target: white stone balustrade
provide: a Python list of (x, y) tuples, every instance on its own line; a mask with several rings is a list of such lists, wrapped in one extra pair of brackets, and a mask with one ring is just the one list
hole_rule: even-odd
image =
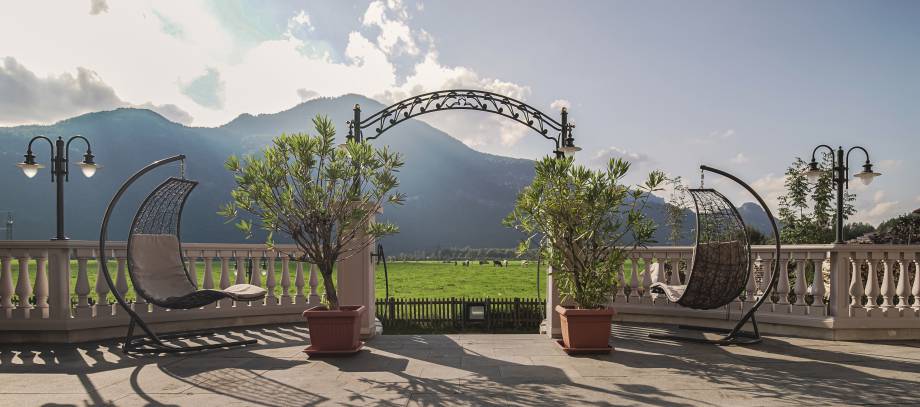
[[(788, 245), (782, 247), (780, 259), (774, 259), (774, 246), (752, 246), (752, 264), (757, 267), (756, 280), (750, 280), (744, 290), (745, 297), (716, 310), (691, 310), (669, 303), (664, 296), (650, 293), (645, 289), (653, 282), (666, 281), (670, 284), (681, 284), (681, 262), (689, 268), (692, 257), (692, 247), (653, 247), (643, 248), (634, 253), (638, 270), (645, 270), (640, 274), (627, 262), (617, 276), (618, 287), (610, 303), (618, 311), (615, 320), (640, 322), (675, 323), (728, 328), (761, 297), (771, 280), (774, 263), (779, 265), (778, 283), (773, 293), (758, 310), (757, 318), (761, 331), (833, 339), (920, 339), (920, 305), (916, 299), (920, 294), (920, 275), (914, 270), (920, 258), (920, 247), (888, 245)], [(551, 300), (560, 296), (551, 285), (546, 296)]]
[[(776, 291), (757, 312), (762, 331), (840, 339), (920, 339), (920, 279), (917, 272), (920, 249), (916, 246), (872, 245), (785, 245), (778, 260), (770, 246), (753, 246), (752, 261), (758, 268), (758, 280), (747, 283), (742, 297), (720, 309), (703, 311), (683, 308), (648, 290), (654, 282), (681, 283), (681, 265), (690, 266), (692, 247), (651, 247), (639, 249), (617, 272), (617, 288), (612, 302), (619, 320), (722, 326), (728, 326), (760, 298), (770, 281), (774, 261), (780, 265)], [(0, 241), (0, 341), (76, 341), (123, 336), (128, 317), (118, 305), (109, 302), (112, 292), (96, 270), (100, 259), (96, 242), (86, 241)], [(134, 302), (132, 306), (154, 325), (180, 329), (301, 321), (302, 310), (321, 303), (320, 279), (316, 267), (291, 260), (287, 255), (297, 249), (283, 246), (278, 254), (258, 244), (185, 243), (183, 249), (187, 264), (201, 271), (200, 288), (226, 288), (234, 282), (250, 281), (271, 291), (265, 300), (237, 305), (227, 300), (195, 310), (163, 310), (135, 298), (130, 290), (124, 243), (112, 242), (106, 256), (117, 291)], [(550, 283), (549, 303), (559, 298)], [(796, 280), (790, 287), (790, 271)], [(251, 260), (252, 274), (246, 277)], [(806, 279), (814, 269), (810, 284)]]
[[(265, 300), (238, 304), (225, 300), (194, 310), (164, 310), (137, 298), (129, 289), (125, 242), (110, 242), (105, 256), (99, 256), (97, 242), (87, 241), (0, 241), (0, 342), (71, 342), (124, 336), (128, 320), (127, 314), (112, 298), (111, 289), (98, 271), (99, 261), (108, 261), (108, 269), (118, 292), (127, 297), (135, 312), (142, 313), (147, 322), (171, 330), (303, 321), (301, 314), (306, 308), (321, 304), (316, 270), (311, 266), (309, 275), (305, 276), (303, 263), (290, 260), (287, 254), (297, 254), (294, 246), (279, 246), (286, 254), (281, 256), (259, 244), (183, 244), (183, 255), (186, 266), (197, 271), (199, 289), (227, 288), (232, 282), (245, 282), (250, 261), (252, 266), (248, 281), (269, 291)], [(309, 297), (303, 292), (308, 286), (310, 291)], [(71, 275), (76, 277), (71, 284)]]

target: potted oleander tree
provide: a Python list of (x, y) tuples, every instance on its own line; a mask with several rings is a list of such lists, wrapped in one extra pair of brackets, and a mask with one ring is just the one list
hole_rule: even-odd
[[(231, 192), (232, 200), (221, 208), (220, 214), (232, 221), (249, 239), (257, 228), (265, 231), (267, 247), (275, 249), (274, 237), (281, 234), (295, 243), (299, 250), (296, 260), (315, 264), (321, 274), (325, 293), (325, 304), (305, 311), (304, 315), (310, 328), (311, 349), (321, 352), (346, 352), (360, 349), (360, 320), (366, 309), (362, 306), (340, 304), (333, 278), (335, 263), (359, 253), (378, 238), (399, 232), (397, 226), (389, 222), (372, 222), (372, 217), (386, 204), (401, 205), (406, 197), (397, 191), (399, 184), (396, 174), (404, 163), (401, 155), (386, 148), (374, 148), (370, 144), (351, 141), (338, 147), (335, 143), (335, 129), (328, 117), (318, 116), (312, 120), (317, 134), (283, 134), (256, 156), (229, 157), (225, 166), (234, 176), (236, 186)], [(338, 270), (346, 274), (350, 270)]]
[(535, 243), (552, 269), (552, 275), (564, 302), (573, 302), (575, 306), (558, 306), (554, 309), (561, 317), (563, 347), (568, 351), (588, 351), (609, 352), (609, 334), (614, 310), (608, 306), (615, 286), (616, 273), (636, 248), (651, 242), (656, 225), (643, 214), (651, 192), (658, 190), (666, 178), (661, 171), (652, 171), (643, 185), (627, 186), (623, 180), (630, 168), (630, 163), (621, 159), (611, 159), (603, 170), (594, 170), (575, 164), (572, 158), (556, 158), (548, 157), (536, 162), (534, 180), (519, 193), (514, 210), (504, 219), (505, 225), (523, 231), (526, 237), (519, 245), (518, 251), (523, 254)]

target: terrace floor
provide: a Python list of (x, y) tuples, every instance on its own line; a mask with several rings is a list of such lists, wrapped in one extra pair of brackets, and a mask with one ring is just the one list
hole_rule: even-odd
[(666, 329), (645, 325), (617, 325), (613, 327), (615, 351), (607, 356), (568, 357), (547, 338), (539, 335), (497, 335), (481, 334), (378, 336), (370, 341), (366, 350), (351, 358), (310, 360), (301, 352), (308, 340), (307, 330), (301, 326), (281, 325), (225, 331), (223, 335), (232, 338), (259, 338), (259, 346), (179, 356), (124, 357), (113, 341), (66, 346), (0, 345), (0, 405), (177, 405), (181, 406), (290, 405), (486, 405), (517, 406), (546, 405), (777, 405), (920, 404), (920, 342), (880, 343), (835, 342), (772, 336), (754, 347), (724, 347), (650, 340), (645, 334)]

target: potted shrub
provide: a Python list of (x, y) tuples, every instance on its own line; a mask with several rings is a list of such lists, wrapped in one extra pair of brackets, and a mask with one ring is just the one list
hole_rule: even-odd
[(534, 181), (519, 194), (514, 210), (505, 218), (505, 224), (525, 233), (526, 237), (517, 248), (522, 255), (535, 240), (542, 255), (547, 260), (563, 301), (575, 302), (575, 307), (556, 306), (562, 322), (562, 346), (569, 352), (609, 352), (609, 337), (613, 310), (607, 306), (615, 285), (616, 272), (628, 258), (631, 251), (652, 241), (656, 225), (642, 213), (650, 193), (659, 189), (666, 176), (659, 171), (651, 172), (644, 184), (634, 187), (626, 186), (623, 181), (630, 167), (629, 162), (619, 159), (611, 159), (604, 170), (593, 170), (574, 164), (573, 158), (554, 158), (548, 157), (536, 162)]
[[(399, 184), (395, 174), (403, 164), (401, 156), (384, 148), (376, 149), (368, 144), (351, 141), (336, 148), (334, 126), (327, 117), (318, 116), (312, 119), (317, 135), (298, 134), (282, 135), (257, 156), (229, 157), (225, 165), (234, 176), (237, 186), (231, 191), (232, 201), (222, 207), (219, 213), (232, 221), (250, 238), (255, 227), (266, 232), (266, 246), (275, 249), (273, 237), (281, 234), (296, 244), (301, 254), (294, 259), (316, 265), (321, 275), (325, 292), (325, 304), (305, 311), (304, 315), (310, 328), (311, 345), (307, 350), (319, 353), (355, 352), (360, 349), (360, 320), (365, 311), (364, 306), (340, 305), (333, 277), (334, 266), (337, 262), (359, 253), (379, 237), (399, 232), (393, 223), (370, 221), (384, 203), (402, 204), (405, 196), (395, 191)], [(245, 212), (250, 218), (241, 217), (239, 212)]]

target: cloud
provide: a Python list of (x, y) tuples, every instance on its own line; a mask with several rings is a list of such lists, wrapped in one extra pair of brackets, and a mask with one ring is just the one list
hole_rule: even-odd
[(224, 107), (225, 93), (225, 84), (221, 79), (220, 73), (217, 69), (208, 67), (204, 74), (187, 83), (181, 84), (182, 93), (187, 96), (200, 105), (206, 107), (214, 109), (220, 109)]
[[(878, 162), (877, 171), (882, 172), (888, 173), (896, 170), (903, 166), (903, 160), (899, 160), (885, 159), (887, 160), (882, 160)], [(861, 171), (861, 168), (858, 170)]]
[(0, 121), (22, 124), (33, 122), (47, 123), (61, 118), (68, 117), (92, 111), (112, 109), (123, 105), (112, 87), (103, 82), (97, 73), (82, 67), (78, 67), (75, 75), (68, 73), (40, 78), (12, 57), (5, 57), (0, 66)]
[(151, 110), (161, 115), (167, 119), (174, 122), (188, 126), (191, 125), (194, 120), (192, 115), (173, 104), (155, 105), (149, 102), (137, 105), (132, 105), (131, 107)]
[[(243, 113), (255, 114), (285, 110), (309, 98), (338, 96), (355, 92), (389, 104), (424, 92), (450, 88), (484, 89), (526, 101), (532, 91), (526, 85), (483, 75), (471, 67), (441, 63), (435, 39), (422, 27), (413, 26), (412, 14), (417, 9), (392, 0), (371, 2), (351, 27), (345, 27), (344, 49), (332, 49), (329, 41), (320, 41), (315, 17), (297, 8), (289, 14), (281, 33), (251, 36), (202, 2), (123, 2), (107, 11), (106, 19), (87, 15), (84, 2), (62, 2), (59, 13), (49, 14), (45, 7), (35, 2), (18, 2), (16, 13), (0, 13), (0, 39), (22, 36), (21, 26), (43, 27), (41, 34), (4, 45), (3, 53), (12, 55), (32, 70), (62, 83), (58, 73), (67, 71), (75, 84), (82, 73), (83, 85), (65, 100), (80, 100), (75, 106), (61, 106), (57, 90), (34, 93), (28, 109), (18, 106), (0, 111), (0, 125), (55, 121), (86, 112), (149, 102), (166, 116), (187, 123), (192, 116), (196, 125), (218, 126)], [(448, 112), (419, 118), (485, 152), (529, 154), (525, 149), (507, 149), (526, 137), (539, 137), (525, 126), (496, 115), (466, 112)], [(7, 89), (3, 88), (2, 100), (21, 100)], [(46, 50), (59, 49), (68, 51), (51, 57)], [(540, 139), (534, 143), (547, 142), (546, 152), (551, 151), (553, 142)], [(51, 107), (35, 111), (38, 105)]]
[[(778, 212), (779, 198), (785, 194), (785, 176), (777, 176), (773, 173), (769, 173), (763, 177), (757, 179), (750, 183), (751, 187), (761, 196), (770, 208), (775, 216)], [(747, 191), (742, 191), (738, 189), (739, 193), (743, 193), (743, 198), (736, 203), (754, 200)]]
[(621, 158), (626, 160), (633, 164), (638, 164), (648, 162), (651, 160), (649, 156), (645, 154), (627, 150), (614, 146), (612, 146), (598, 150), (590, 160), (590, 164), (597, 167), (605, 167), (611, 158)]
[(561, 111), (562, 107), (563, 108), (571, 109), (571, 102), (565, 99), (558, 99), (553, 101), (550, 105), (551, 110), (556, 111)]
[(304, 10), (300, 10), (300, 12), (294, 17), (289, 20), (288, 27), (289, 32), (301, 26), (311, 32), (315, 31), (315, 28), (312, 24), (310, 17)]
[(90, 15), (98, 15), (105, 12), (108, 12), (109, 8), (106, 0), (90, 0)]
[(736, 156), (733, 157), (730, 161), (735, 164), (744, 164), (749, 162), (750, 161), (748, 157), (743, 154), (743, 153), (739, 152)]
[(735, 136), (736, 133), (734, 129), (725, 129), (727, 130), (716, 131), (710, 132), (707, 136), (701, 137), (691, 138), (690, 141), (693, 144), (709, 144), (721, 142), (730, 139)]
[(312, 90), (304, 89), (306, 88), (301, 88), (297, 90), (297, 94), (301, 99), (301, 101), (307, 101), (316, 98), (320, 96), (318, 92)]
[(879, 190), (875, 192), (873, 196), (873, 200), (876, 204), (880, 202), (884, 199), (885, 195), (885, 191), (883, 190)]
[(35, 123), (51, 123), (62, 118), (74, 116), (94, 111), (114, 109), (120, 107), (133, 107), (150, 109), (173, 121), (188, 125), (194, 120), (191, 115), (174, 104), (157, 105), (152, 103), (134, 104), (122, 100), (108, 84), (95, 72), (79, 66), (75, 76), (68, 73), (40, 78), (12, 57), (5, 57), (0, 66), (0, 122), (7, 122), (16, 124)]
[(408, 13), (401, 1), (397, 0), (384, 1), (378, 0), (370, 3), (363, 17), (362, 25), (379, 28), (380, 32), (376, 40), (377, 45), (388, 55), (404, 53), (410, 55), (418, 55), (420, 51), (417, 45), (411, 29), (407, 23), (409, 18)]

